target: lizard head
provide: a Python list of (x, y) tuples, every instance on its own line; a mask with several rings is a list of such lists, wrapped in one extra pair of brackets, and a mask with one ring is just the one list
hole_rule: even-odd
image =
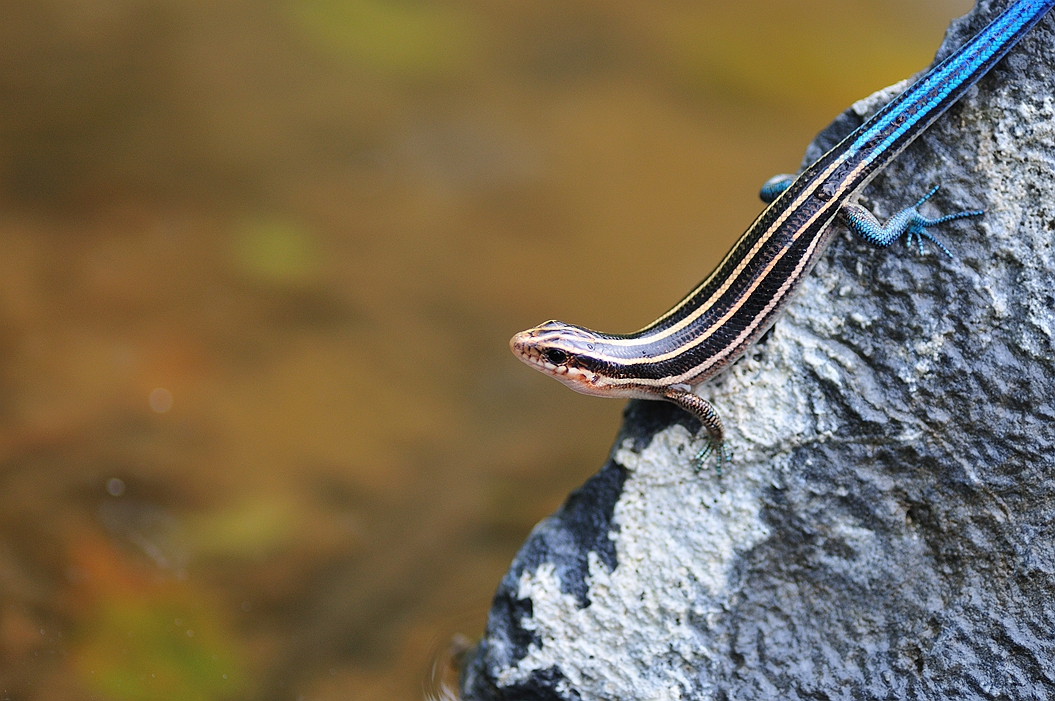
[(601, 362), (596, 356), (596, 351), (600, 347), (597, 335), (589, 330), (557, 321), (548, 321), (540, 325), (517, 334), (510, 341), (511, 350), (523, 362), (545, 374), (551, 376), (580, 393), (602, 395), (606, 394), (598, 383), (604, 378), (599, 372)]

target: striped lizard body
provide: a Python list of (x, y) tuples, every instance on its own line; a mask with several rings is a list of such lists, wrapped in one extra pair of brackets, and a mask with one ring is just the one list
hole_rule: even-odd
[(513, 352), (523, 361), (583, 394), (611, 397), (670, 400), (699, 419), (708, 434), (707, 445), (696, 458), (701, 461), (711, 451), (718, 453), (719, 465), (728, 458), (724, 446), (724, 427), (714, 407), (691, 390), (730, 365), (769, 329), (830, 242), (833, 221), (839, 214), (851, 229), (875, 245), (887, 246), (904, 234), (929, 238), (926, 227), (982, 212), (964, 212), (928, 221), (917, 213), (918, 204), (897, 214), (884, 227), (865, 209), (851, 201), (870, 180), (968, 90), (1055, 5), (1055, 0), (1015, 0), (1007, 9), (958, 50), (927, 73), (794, 179), (789, 176), (768, 189), (774, 198), (713, 271), (678, 304), (643, 329), (630, 334), (604, 334), (553, 320), (517, 334), (510, 342)]

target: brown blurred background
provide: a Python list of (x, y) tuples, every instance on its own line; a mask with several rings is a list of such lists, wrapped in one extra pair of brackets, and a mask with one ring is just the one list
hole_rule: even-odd
[(524, 536), (602, 463), (618, 425), (622, 403), (578, 396), (517, 363), (505, 345), (512, 332), (553, 317), (611, 331), (633, 331), (667, 308), (703, 276), (760, 209), (756, 189), (770, 174), (794, 170), (811, 136), (848, 104), (927, 65), (950, 18), (969, 9), (970, 0), (634, 0), (272, 0), (0, 0), (0, 700), (421, 699), (434, 663), (453, 634), (480, 635), (493, 589)]

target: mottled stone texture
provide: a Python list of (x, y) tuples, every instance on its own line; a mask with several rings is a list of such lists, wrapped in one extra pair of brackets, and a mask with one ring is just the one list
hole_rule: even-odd
[[(736, 460), (722, 477), (692, 470), (695, 424), (665, 403), (632, 402), (608, 464), (533, 532), (498, 589), (485, 637), (469, 660), (463, 679), (465, 699), (1055, 699), (1055, 118), (1055, 22), (1049, 16), (1018, 48), (869, 187), (861, 201), (884, 219), (939, 182), (944, 187), (923, 209), (929, 215), (985, 207), (985, 218), (956, 221), (936, 233), (958, 257), (953, 262), (936, 251), (876, 250), (842, 232), (767, 341), (722, 377), (700, 390), (723, 414)], [(890, 89), (854, 106), (818, 138), (806, 157), (812, 159), (894, 94)], [(1007, 3), (982, 1), (975, 13), (953, 25), (941, 56), (972, 34)]]

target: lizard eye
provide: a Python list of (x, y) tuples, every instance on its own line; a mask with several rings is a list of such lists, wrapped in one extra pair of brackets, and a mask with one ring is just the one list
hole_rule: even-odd
[(564, 350), (550, 348), (542, 352), (541, 357), (546, 362), (555, 365), (562, 365), (567, 362), (569, 356)]

